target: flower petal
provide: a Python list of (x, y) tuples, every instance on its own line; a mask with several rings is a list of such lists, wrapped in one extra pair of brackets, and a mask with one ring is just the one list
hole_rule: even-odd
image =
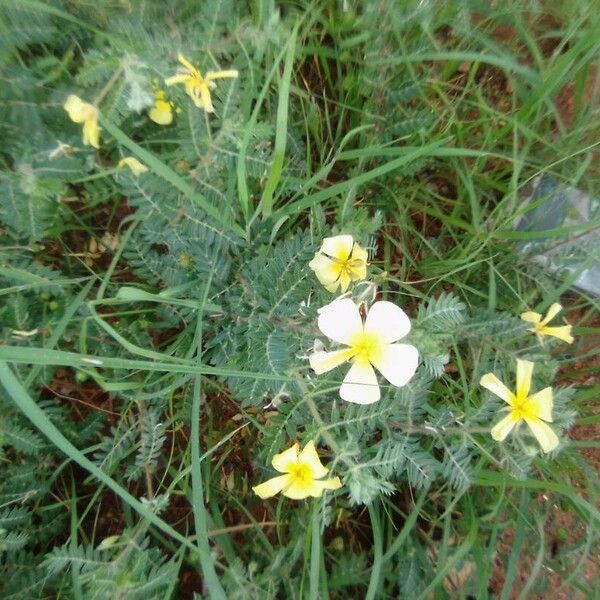
[(572, 329), (572, 325), (566, 325), (557, 327), (549, 326), (545, 326), (539, 329), (539, 333), (551, 336), (560, 339), (565, 342), (570, 344), (574, 342), (574, 338), (571, 334)]
[(239, 74), (237, 70), (224, 70), (222, 71), (214, 71), (216, 72), (208, 71), (203, 78), (207, 81), (224, 78), (237, 78)]
[(562, 310), (562, 306), (558, 303), (553, 303), (549, 308), (546, 315), (543, 319), (540, 324), (543, 326), (547, 324), (550, 321)]
[(63, 107), (68, 113), (71, 120), (77, 123), (83, 123), (89, 116), (89, 111), (86, 107), (92, 106), (87, 103), (82, 101), (77, 95), (69, 95), (64, 104)]
[(366, 263), (368, 259), (368, 252), (364, 249), (356, 242), (355, 242), (352, 249), (352, 261), (358, 261)]
[(519, 359), (517, 359), (516, 384), (516, 398), (520, 400), (525, 400), (528, 396), (530, 389), (534, 364), (532, 362)]
[(312, 440), (307, 443), (298, 456), (298, 462), (309, 466), (311, 470), (313, 479), (318, 479), (324, 477), (330, 470), (324, 466), (323, 466), (317, 453), (315, 447), (314, 443)]
[(334, 289), (328, 291), (333, 291), (337, 288), (341, 270), (341, 266), (330, 258), (319, 252), (317, 252), (312, 260), (310, 261), (309, 266), (314, 272), (321, 284), (326, 287), (334, 285)]
[(118, 162), (118, 168), (128, 166), (135, 176), (138, 176), (148, 171), (148, 168), (134, 157), (125, 157)]
[(405, 312), (398, 306), (388, 301), (378, 301), (373, 304), (369, 310), (365, 321), (364, 330), (367, 332), (377, 334), (383, 343), (390, 344), (406, 336), (412, 327), (409, 319)]
[(311, 480), (306, 481), (290, 478), (290, 483), (282, 490), (282, 494), (288, 498), (297, 500), (304, 499), (308, 497), (318, 497), (322, 495), (322, 487), (319, 487), (319, 481)]
[(321, 481), (316, 480), (302, 481), (303, 480), (292, 479), (289, 485), (282, 490), (283, 495), (289, 498), (298, 500), (310, 497), (321, 497), (325, 489), (335, 490), (342, 486), (338, 476), (330, 479)]
[(203, 82), (198, 85), (198, 87), (203, 106), (202, 106), (207, 113), (211, 113), (215, 112), (211, 97), (209, 88), (207, 84)]
[(346, 261), (353, 249), (353, 239), (351, 235), (341, 235), (325, 238), (324, 239), (319, 251), (335, 259), (342, 261)]
[(513, 393), (492, 373), (488, 373), (480, 378), (480, 385), (499, 397), (512, 406), (516, 399)]
[(375, 359), (371, 358), (372, 363), (387, 380), (392, 384), (399, 387), (404, 386), (413, 376), (418, 366), (419, 357), (418, 351), (414, 346), (406, 344), (390, 344), (383, 346), (381, 354)]
[(262, 500), (273, 496), (282, 491), (289, 484), (291, 477), (287, 474), (285, 475), (277, 476), (263, 483), (253, 487), (252, 489)]
[(310, 365), (317, 375), (327, 372), (331, 370), (350, 359), (355, 353), (355, 351), (351, 349), (345, 349), (331, 352), (315, 352), (309, 356)]
[(171, 123), (173, 119), (172, 108), (170, 103), (166, 101), (162, 100), (156, 100), (154, 107), (151, 108), (148, 113), (149, 118), (154, 122), (161, 125), (167, 125)]
[(360, 360), (356, 360), (348, 372), (340, 388), (340, 397), (346, 401), (361, 404), (370, 404), (380, 399), (380, 391), (376, 375), (371, 365), (368, 361)]
[(100, 147), (99, 138), (100, 130), (98, 126), (96, 117), (90, 117), (84, 121), (83, 130), (83, 143), (91, 146), (97, 149)]
[(542, 315), (538, 313), (532, 311), (529, 311), (521, 313), (520, 318), (525, 321), (533, 324), (537, 324), (541, 321)]
[(190, 79), (190, 75), (188, 74), (177, 74), (175, 75), (170, 77), (164, 80), (165, 84), (165, 85), (170, 86), (182, 83), (187, 83)]
[(340, 273), (339, 282), (341, 286), (341, 293), (344, 294), (347, 290), (352, 280), (350, 274), (349, 274), (347, 269), (343, 269)]
[(522, 409), (530, 415), (548, 422), (552, 422), (553, 396), (552, 387), (548, 387), (530, 396), (525, 402)]
[(321, 496), (322, 495), (322, 491), (326, 489), (329, 490), (336, 490), (343, 486), (339, 478), (340, 477), (336, 477), (324, 480), (316, 481), (314, 482), (317, 488), (320, 488), (321, 493), (318, 495)]
[(178, 53), (178, 61), (191, 73), (197, 73), (198, 71), (194, 65), (181, 53)]
[(298, 462), (299, 444), (295, 443), (292, 447), (280, 453), (273, 456), (271, 463), (274, 469), (283, 473), (288, 473), (290, 465), (294, 465)]
[(528, 417), (524, 417), (526, 422), (539, 443), (543, 452), (549, 452), (558, 446), (559, 440), (557, 436), (550, 426), (540, 419)]
[(337, 342), (350, 345), (352, 337), (363, 330), (362, 320), (357, 306), (350, 298), (344, 298), (333, 302), (320, 309), (318, 320), (318, 326), (321, 332), (329, 338)]
[(516, 418), (512, 410), (510, 413), (492, 428), (491, 433), (492, 438), (497, 441), (503, 441), (518, 422), (520, 419)]

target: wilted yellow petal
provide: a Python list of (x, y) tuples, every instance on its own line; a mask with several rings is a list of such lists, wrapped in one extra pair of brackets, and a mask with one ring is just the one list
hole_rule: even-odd
[(138, 176), (148, 171), (148, 168), (135, 158), (133, 157), (127, 157), (120, 160), (117, 166), (121, 168), (126, 166), (129, 167), (135, 176)]
[(92, 118), (97, 118), (97, 109), (91, 104), (83, 101), (78, 97), (74, 95), (69, 95), (63, 106), (68, 113), (71, 120), (77, 123), (81, 123)]
[(170, 86), (182, 83), (187, 83), (190, 79), (190, 75), (186, 74), (177, 74), (175, 75), (170, 77), (164, 80), (165, 84), (165, 85)]
[(178, 60), (190, 73), (191, 74), (195, 74), (200, 72), (196, 69), (196, 68), (182, 53), (178, 53)]
[(227, 78), (237, 78), (239, 74), (237, 70), (224, 70), (222, 71), (211, 71), (207, 72), (204, 78), (206, 81), (210, 81), (218, 79)]
[(198, 88), (202, 102), (202, 106), (206, 112), (210, 113), (214, 113), (214, 108), (211, 97), (209, 87), (204, 82), (200, 84), (199, 83)]
[(158, 90), (155, 94), (155, 101), (154, 106), (150, 109), (148, 114), (150, 119), (156, 123), (162, 125), (167, 125), (171, 123), (173, 119), (173, 107), (172, 103), (166, 100), (164, 91)]
[(90, 145), (97, 149), (100, 147), (99, 140), (99, 136), (100, 130), (97, 123), (97, 117), (93, 117), (83, 122), (83, 143), (86, 145)]
[(63, 106), (68, 113), (71, 120), (77, 123), (83, 123), (83, 143), (99, 149), (99, 137), (100, 129), (98, 125), (98, 111), (96, 107), (89, 103), (83, 101), (78, 97), (74, 95), (70, 95), (65, 102)]
[(216, 87), (213, 80), (221, 78), (233, 78), (238, 76), (238, 72), (234, 70), (217, 71), (208, 73), (204, 78), (201, 73), (189, 60), (179, 53), (178, 58), (179, 62), (185, 67), (187, 73), (179, 73), (166, 79), (165, 82), (167, 86), (178, 84), (184, 84), (187, 93), (192, 99), (196, 106), (203, 109), (208, 113), (215, 112), (210, 93), (210, 87)]

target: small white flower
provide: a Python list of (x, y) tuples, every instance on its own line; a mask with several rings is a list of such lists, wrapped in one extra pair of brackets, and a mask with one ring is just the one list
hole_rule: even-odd
[(392, 384), (399, 387), (403, 386), (413, 377), (418, 365), (418, 350), (412, 345), (395, 343), (409, 333), (411, 326), (409, 319), (403, 310), (391, 302), (379, 301), (372, 305), (363, 324), (358, 307), (351, 299), (346, 298), (337, 300), (319, 310), (318, 326), (322, 333), (334, 341), (344, 344), (349, 348), (329, 352), (317, 351), (310, 355), (309, 359), (311, 367), (318, 375), (327, 372), (347, 361), (351, 361), (352, 365), (345, 377), (340, 388), (340, 397), (347, 401), (360, 404), (369, 404), (380, 400), (380, 389), (373, 366)]

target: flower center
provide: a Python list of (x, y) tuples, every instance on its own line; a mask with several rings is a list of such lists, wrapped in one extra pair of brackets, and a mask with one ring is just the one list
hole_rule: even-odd
[(527, 398), (521, 400), (517, 400), (512, 409), (513, 414), (515, 418), (519, 419), (523, 419), (527, 417), (536, 417), (535, 413), (527, 405)]
[(353, 351), (357, 360), (364, 362), (374, 362), (381, 353), (383, 346), (379, 337), (375, 334), (363, 331), (356, 334), (350, 341), (350, 347)]
[(349, 276), (354, 275), (357, 270), (361, 267), (362, 263), (360, 259), (352, 258), (350, 257), (346, 259), (340, 259), (338, 258), (334, 259), (339, 273), (344, 273)]
[(305, 486), (311, 483), (314, 479), (311, 467), (306, 464), (300, 463), (289, 466), (289, 473), (294, 481), (295, 486)]

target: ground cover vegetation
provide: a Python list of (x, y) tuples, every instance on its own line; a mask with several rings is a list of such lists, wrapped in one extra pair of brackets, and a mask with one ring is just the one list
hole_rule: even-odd
[[(598, 210), (583, 222), (526, 229), (518, 224), (553, 202), (549, 194), (525, 201), (541, 177), (599, 195), (597, 170), (600, 22), (594, 2), (375, 1), (166, 1), (0, 0), (0, 461), (0, 589), (2, 598), (482, 598), (593, 597), (597, 589), (598, 513), (598, 298), (573, 284), (600, 256), (590, 237), (600, 226)], [(540, 241), (579, 261), (578, 271), (550, 270), (537, 256)]]

